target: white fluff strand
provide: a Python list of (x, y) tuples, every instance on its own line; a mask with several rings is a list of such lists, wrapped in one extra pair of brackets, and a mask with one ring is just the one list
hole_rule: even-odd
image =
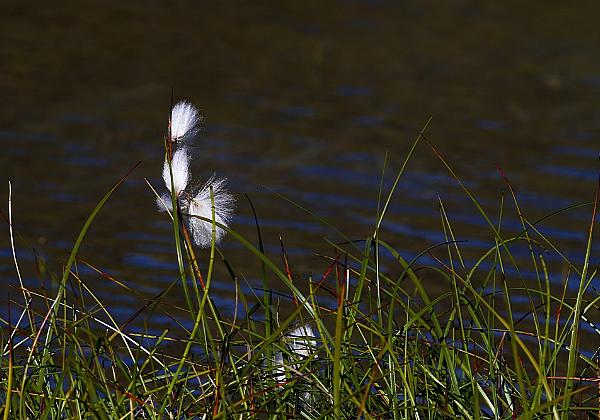
[(196, 107), (190, 103), (185, 101), (181, 101), (174, 106), (171, 113), (171, 142), (184, 142), (194, 137), (198, 131), (198, 124), (200, 120), (200, 116)]
[[(176, 195), (177, 195), (186, 188), (191, 177), (191, 173), (189, 167), (189, 162), (190, 158), (186, 149), (182, 148), (177, 150), (173, 155), (171, 163), (171, 167), (173, 176), (173, 185)], [(165, 160), (163, 168), (163, 179), (168, 190), (171, 191), (171, 178), (168, 161)]]
[[(212, 238), (212, 222), (204, 220), (193, 216), (199, 216), (212, 221), (212, 205), (210, 189), (212, 185), (214, 199), (215, 213), (215, 221), (227, 227), (232, 217), (235, 201), (234, 197), (226, 190), (226, 178), (216, 178), (214, 174), (203, 186), (197, 194), (190, 201), (188, 209), (189, 219), (189, 226), (195, 243), (202, 248), (206, 248), (211, 246)], [(227, 231), (217, 226), (215, 234), (215, 240), (217, 244), (220, 241)]]
[(168, 211), (172, 213), (173, 209), (171, 196), (168, 194), (164, 194), (156, 198), (156, 203), (159, 211), (162, 212)]

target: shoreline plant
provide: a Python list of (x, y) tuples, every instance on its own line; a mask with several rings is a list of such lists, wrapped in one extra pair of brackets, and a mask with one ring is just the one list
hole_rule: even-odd
[[(600, 332), (593, 322), (599, 313), (600, 297), (593, 285), (598, 280), (598, 262), (591, 261), (599, 198), (557, 211), (538, 221), (527, 218), (507, 177), (503, 179), (521, 229), (514, 234), (504, 227), (509, 207), (502, 198), (496, 215), (489, 214), (425, 135), (427, 124), (412, 143), (389, 191), (380, 186), (379, 203), (371, 234), (360, 239), (339, 231), (329, 222), (286, 197), (281, 197), (309, 214), (337, 235), (336, 241), (325, 239), (331, 250), (318, 277), (300, 278), (292, 274), (282, 245), (282, 255), (267, 257), (254, 204), (249, 202), (256, 224), (256, 238), (245, 238), (229, 226), (232, 219), (234, 198), (225, 188), (225, 179), (214, 176), (199, 186), (191, 186), (189, 144), (197, 133), (200, 117), (195, 107), (183, 101), (171, 108), (162, 176), (169, 194), (156, 193), (158, 208), (172, 217), (174, 253), (179, 268), (171, 283), (155, 297), (139, 296), (140, 309), (126, 322), (115, 319), (110, 307), (87, 284), (79, 265), (103, 272), (78, 256), (79, 248), (103, 206), (135, 166), (102, 197), (85, 222), (53, 290), (35, 290), (24, 285), (19, 269), (12, 223), (12, 195), (9, 183), (8, 222), (16, 276), (7, 319), (2, 318), (0, 381), (3, 418), (193, 419), (265, 418), (344, 419), (414, 418), (543, 419), (599, 418), (600, 412)], [(425, 144), (464, 192), (466, 199), (479, 213), (489, 232), (488, 248), (475, 258), (466, 259), (464, 245), (440, 199), (440, 228), (445, 240), (407, 259), (382, 232), (387, 211), (418, 144)], [(590, 220), (583, 262), (570, 261), (539, 226), (556, 215), (577, 209), (589, 209)], [(183, 311), (190, 326), (177, 336), (167, 328), (159, 334), (130, 330), (131, 321), (155, 309), (170, 314), (162, 299), (170, 292), (181, 291), (187, 304)], [(218, 245), (226, 234), (260, 262), (263, 287), (246, 294), (239, 292), (238, 281), (241, 276)], [(211, 295), (213, 281), (231, 281), (244, 311), (231, 319), (223, 316)], [(555, 268), (548, 262), (550, 254), (567, 268), (559, 286), (551, 281)], [(215, 279), (215, 263), (224, 265), (231, 279)], [(281, 305), (274, 305), (272, 282), (279, 284)], [(523, 278), (521, 267), (533, 265), (534, 280)], [(513, 250), (523, 246), (528, 250), (524, 263)], [(130, 286), (114, 281), (132, 293)], [(435, 263), (423, 264), (424, 256)], [(18, 319), (10, 317), (18, 308)]]

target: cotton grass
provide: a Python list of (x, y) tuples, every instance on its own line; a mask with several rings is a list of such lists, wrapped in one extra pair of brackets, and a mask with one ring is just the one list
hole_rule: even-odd
[[(495, 213), (488, 213), (451, 169), (442, 156), (435, 152), (465, 193), (465, 204), (475, 204), (482, 216), (483, 249), (464, 246), (460, 224), (455, 226), (439, 201), (442, 242), (422, 251), (394, 248), (395, 237), (385, 230), (384, 212), (373, 216), (372, 230), (355, 229), (327, 242), (317, 253), (323, 260), (312, 265), (315, 274), (303, 275), (288, 266), (289, 257), (274, 250), (259, 230), (247, 237), (230, 229), (237, 246), (224, 250), (212, 248), (208, 258), (197, 258), (192, 245), (202, 246), (223, 236), (211, 221), (227, 226), (233, 213), (233, 197), (226, 191), (224, 179), (213, 175), (204, 184), (192, 182), (189, 145), (166, 138), (165, 191), (159, 199), (159, 209), (172, 211), (178, 281), (172, 281), (155, 297), (146, 294), (144, 271), (117, 278), (104, 274), (107, 267), (95, 267), (94, 254), (81, 248), (101, 210), (129, 173), (119, 180), (91, 211), (71, 249), (63, 271), (45, 283), (42, 273), (52, 266), (37, 258), (27, 272), (39, 270), (42, 287), (37, 289), (34, 281), (9, 285), (19, 292), (12, 295), (0, 340), (5, 355), (0, 360), (0, 398), (4, 418), (227, 419), (231, 418), (380, 419), (480, 418), (489, 420), (599, 418), (597, 328), (598, 313), (597, 266), (590, 250), (596, 248), (598, 193), (594, 202), (561, 210), (586, 209), (591, 213), (584, 258), (570, 260), (549, 237), (537, 231), (541, 222), (530, 222), (516, 233), (511, 218), (525, 220), (514, 193), (514, 206), (507, 206), (502, 195)], [(133, 314), (125, 323), (115, 316), (120, 312), (113, 292), (121, 292)], [(231, 253), (260, 263), (261, 269), (241, 269), (229, 259)], [(10, 241), (18, 278), (19, 269), (15, 249), (22, 237), (12, 235), (13, 222), (9, 199)], [(377, 201), (391, 204), (397, 182), (385, 196), (381, 191)], [(224, 298), (223, 290), (235, 290), (235, 300)], [(403, 164), (404, 169), (420, 138), (416, 139)], [(533, 275), (526, 283), (518, 272)], [(100, 294), (93, 286), (101, 275)], [(320, 218), (324, 230), (333, 226)], [(523, 258), (524, 245), (532, 252)], [(236, 307), (234, 316), (226, 311)]]
[[(171, 112), (170, 133), (170, 140), (174, 143), (175, 149), (170, 160), (169, 155), (170, 148), (167, 149), (162, 174), (163, 180), (168, 191), (174, 195), (178, 208), (182, 215), (195, 244), (201, 248), (210, 248), (213, 238), (213, 226), (212, 219), (217, 224), (228, 227), (234, 212), (235, 198), (226, 190), (227, 179), (223, 177), (218, 177), (214, 174), (198, 188), (189, 187), (192, 177), (190, 165), (191, 156), (189, 146), (192, 139), (198, 131), (197, 125), (200, 119), (197, 109), (188, 102), (183, 101), (176, 104)], [(173, 211), (172, 199), (169, 194), (163, 194), (157, 198), (157, 204), (159, 211)], [(217, 225), (214, 236), (215, 243), (219, 243), (227, 231), (221, 227)]]

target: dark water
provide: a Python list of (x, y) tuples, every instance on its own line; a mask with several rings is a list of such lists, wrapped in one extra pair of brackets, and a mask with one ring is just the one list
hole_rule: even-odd
[[(327, 219), (353, 238), (363, 238), (372, 231), (384, 158), (389, 153), (384, 185), (387, 191), (414, 137), (432, 115), (427, 135), (497, 221), (501, 192), (507, 190), (497, 168), (502, 168), (516, 189), (524, 214), (532, 221), (563, 207), (593, 200), (599, 168), (600, 130), (600, 32), (597, 27), (599, 3), (535, 2), (390, 2), (373, 0), (326, 2), (229, 2), (222, 4), (88, 1), (36, 6), (2, 5), (0, 19), (0, 146), (0, 195), (6, 209), (7, 181), (13, 180), (13, 208), (19, 258), (28, 284), (39, 285), (33, 249), (58, 273), (87, 215), (108, 188), (139, 160), (143, 162), (111, 199), (92, 226), (79, 256), (148, 297), (160, 292), (176, 275), (172, 230), (165, 215), (157, 212), (145, 177), (159, 187), (163, 153), (162, 144), (172, 87), (176, 99), (188, 99), (200, 107), (206, 120), (196, 144), (193, 172), (201, 180), (214, 171), (229, 177), (239, 205), (232, 227), (255, 240), (254, 223), (244, 192), (250, 195), (257, 209), (269, 255), (279, 262), (281, 234), (297, 281), (322, 273), (329, 263), (315, 254), (332, 252), (322, 237), (337, 239), (336, 234), (269, 191), (277, 190)], [(472, 259), (494, 243), (490, 229), (429, 148), (419, 145), (399, 186), (383, 228), (383, 236), (408, 258), (443, 239), (437, 199), (443, 200), (458, 239), (468, 239), (465, 254)], [(547, 221), (540, 227), (567, 256), (581, 263), (592, 209), (588, 205)], [(138, 297), (79, 264), (84, 280), (110, 304), (115, 316), (124, 320), (140, 306)], [(251, 256), (229, 237), (222, 246), (241, 277), (240, 286), (249, 295), (260, 274)], [(9, 245), (7, 224), (0, 238), (0, 278), (8, 294), (17, 283)], [(214, 283), (224, 313), (233, 312), (233, 282), (221, 270)], [(519, 221), (507, 195), (503, 229), (518, 231)], [(563, 274), (559, 258), (549, 254), (553, 281), (561, 283)], [(177, 287), (167, 299), (178, 302)], [(595, 249), (592, 258), (597, 263), (600, 255)]]

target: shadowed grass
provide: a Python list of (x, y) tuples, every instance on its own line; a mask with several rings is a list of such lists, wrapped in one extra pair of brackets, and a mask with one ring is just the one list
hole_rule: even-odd
[[(109, 305), (87, 283), (77, 267), (81, 263), (101, 274), (104, 270), (78, 257), (78, 250), (89, 228), (121, 179), (99, 202), (82, 228), (53, 295), (14, 284), (25, 301), (11, 300), (9, 306), (20, 308), (19, 320), (3, 319), (1, 378), (3, 418), (297, 418), (471, 418), (480, 419), (598, 417), (600, 380), (598, 360), (599, 335), (589, 325), (599, 314), (600, 298), (592, 285), (598, 274), (591, 257), (597, 200), (561, 210), (566, 212), (583, 207), (590, 209), (591, 217), (583, 262), (571, 261), (539, 228), (543, 220), (529, 221), (507, 179), (506, 183), (516, 215), (511, 215), (503, 195), (494, 214), (488, 213), (435, 148), (431, 148), (488, 226), (488, 248), (476, 255), (456, 228), (441, 198), (438, 202), (442, 240), (408, 259), (385, 230), (385, 215), (398, 186), (419, 141), (427, 141), (422, 130), (410, 148), (390, 190), (384, 195), (382, 182), (371, 236), (360, 238), (334, 230), (342, 242), (327, 240), (333, 252), (323, 256), (323, 274), (306, 280), (294, 275), (281, 241), (282, 254), (275, 260), (265, 254), (257, 211), (250, 201), (258, 236), (252, 240), (215, 221), (214, 198), (211, 223), (213, 243), (204, 261), (197, 256), (179, 212), (173, 212), (174, 247), (179, 269), (166, 289), (149, 298), (107, 275), (108, 280), (140, 300), (131, 319), (116, 320)], [(243, 294), (238, 283), (248, 273), (239, 273), (215, 243), (216, 228), (227, 230), (229, 236), (260, 262), (262, 288)], [(215, 265), (224, 264), (242, 310), (231, 319), (223, 317), (211, 296), (216, 274)], [(181, 326), (178, 335), (169, 330), (141, 333), (130, 326), (155, 309)], [(168, 291), (179, 287), (185, 299), (184, 309), (163, 301)], [(562, 286), (551, 281), (560, 267), (548, 263), (550, 254), (563, 263)], [(287, 197), (282, 197), (331, 229), (334, 225)], [(510, 232), (503, 224), (510, 215), (518, 218), (521, 232)], [(307, 324), (316, 334), (291, 337), (289, 332)], [(520, 257), (514, 249), (525, 246), (527, 258)], [(578, 287), (566, 287), (570, 280)]]

